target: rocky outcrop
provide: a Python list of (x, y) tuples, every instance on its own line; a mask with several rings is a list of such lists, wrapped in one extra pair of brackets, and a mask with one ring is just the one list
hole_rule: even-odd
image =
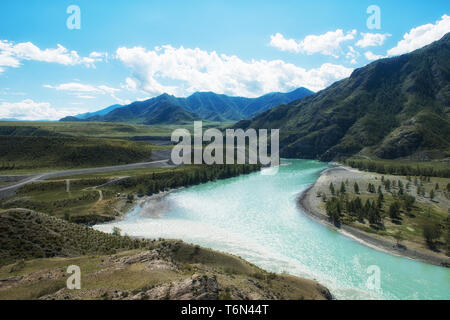
[[(220, 286), (215, 276), (194, 274), (193, 276), (183, 280), (175, 281), (158, 286), (149, 290), (140, 292), (137, 294), (125, 299), (128, 300), (203, 300), (217, 300), (219, 297)], [(120, 300), (124, 295), (118, 297)], [(114, 300), (117, 297), (113, 297)]]

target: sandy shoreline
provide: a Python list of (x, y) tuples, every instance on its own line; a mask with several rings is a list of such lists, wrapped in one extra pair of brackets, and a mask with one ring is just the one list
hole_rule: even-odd
[(417, 251), (403, 246), (398, 248), (394, 239), (390, 240), (382, 237), (364, 232), (350, 226), (342, 224), (340, 228), (335, 227), (329, 220), (325, 213), (319, 207), (321, 201), (322, 203), (322, 198), (317, 198), (316, 193), (318, 188), (326, 186), (330, 183), (329, 177), (335, 174), (340, 174), (343, 169), (348, 172), (357, 171), (352, 169), (347, 169), (343, 167), (335, 167), (323, 171), (317, 181), (311, 186), (300, 194), (297, 199), (297, 206), (301, 212), (314, 220), (355, 240), (367, 246), (377, 250), (397, 256), (400, 256), (439, 266), (450, 267), (450, 259), (446, 258), (430, 253)]

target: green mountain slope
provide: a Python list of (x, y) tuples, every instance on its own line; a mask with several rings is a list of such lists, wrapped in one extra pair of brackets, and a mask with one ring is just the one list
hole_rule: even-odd
[(76, 115), (75, 117), (81, 119), (86, 119), (97, 115), (101, 116), (105, 115), (110, 112), (118, 108), (123, 107), (123, 105), (116, 104), (108, 107), (95, 112), (90, 112)]
[(379, 60), (354, 71), (350, 77), (335, 83), (326, 89), (301, 100), (277, 107), (263, 113), (252, 120), (239, 122), (235, 127), (248, 128), (280, 128), (281, 155), (287, 157), (314, 158), (328, 161), (355, 154), (361, 151), (385, 159), (407, 158), (419, 160), (450, 157), (450, 34), (446, 34), (441, 40), (414, 52), (397, 57)]
[(233, 121), (250, 118), (269, 109), (284, 103), (288, 103), (292, 101), (297, 100), (312, 94), (313, 92), (305, 88), (299, 88), (291, 92), (286, 93), (274, 92), (255, 98), (233, 97), (221, 94), (216, 94), (212, 92), (198, 92), (185, 99), (178, 99), (180, 103), (185, 109), (200, 115), (204, 119), (214, 121), (229, 120)]
[(186, 110), (181, 107), (176, 98), (167, 94), (164, 94), (158, 97), (144, 101), (135, 102), (127, 106), (113, 110), (102, 117), (98, 115), (87, 119), (93, 121), (124, 122), (147, 124), (161, 124), (178, 123), (191, 122), (195, 120), (200, 119), (197, 115)]

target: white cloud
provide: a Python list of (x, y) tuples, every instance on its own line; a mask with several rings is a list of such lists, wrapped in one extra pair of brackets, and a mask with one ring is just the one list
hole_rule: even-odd
[(114, 94), (116, 92), (120, 91), (120, 89), (113, 88), (105, 85), (101, 85), (97, 87), (97, 88), (103, 92), (110, 94)]
[(116, 92), (120, 91), (120, 89), (109, 87), (105, 85), (94, 86), (92, 85), (75, 82), (70, 82), (72, 83), (67, 83), (61, 84), (54, 86), (46, 84), (44, 87), (47, 88), (55, 89), (59, 91), (66, 91), (74, 93), (78, 93), (107, 94), (113, 94)]
[(81, 99), (94, 99), (97, 97), (93, 96), (85, 95), (81, 94), (77, 94), (76, 96)]
[[(6, 52), (0, 50), (0, 66), (5, 67), (11, 67), (16, 68), (20, 66), (20, 64), (19, 60), (18, 60)], [(1, 46), (1, 41), (0, 44)]]
[(280, 49), (282, 51), (287, 51), (294, 52), (298, 53), (302, 51), (302, 44), (293, 39), (287, 39), (280, 33), (276, 33), (276, 34), (271, 36), (270, 46)]
[(318, 53), (335, 57), (338, 57), (342, 50), (341, 47), (341, 43), (354, 39), (358, 31), (354, 30), (344, 33), (342, 29), (338, 29), (335, 31), (330, 31), (321, 35), (308, 35), (301, 41), (297, 41), (293, 39), (286, 39), (282, 34), (278, 33), (271, 36), (270, 45), (284, 51), (289, 51), (299, 53), (313, 54)]
[(15, 43), (5, 40), (0, 40), (0, 73), (5, 69), (1, 67), (9, 67), (16, 68), (20, 66), (22, 60), (28, 60), (59, 64), (71, 66), (76, 65), (84, 65), (88, 67), (95, 67), (95, 62), (99, 62), (108, 58), (106, 53), (93, 52), (87, 57), (82, 57), (75, 51), (70, 51), (61, 45), (57, 44), (57, 48), (41, 49), (32, 43), (30, 42), (26, 42), (14, 44)]
[(391, 36), (391, 34), (385, 33), (387, 34), (373, 33), (362, 33), (360, 34), (364, 37), (358, 41), (354, 44), (358, 47), (364, 48), (374, 46), (379, 46), (383, 45), (383, 44), (387, 38)]
[(118, 97), (114, 94), (111, 94), (111, 97), (115, 100), (120, 104), (123, 105), (127, 105), (131, 103), (132, 101), (128, 99), (123, 99)]
[(364, 54), (366, 58), (367, 59), (371, 61), (372, 61), (376, 60), (381, 59), (386, 57), (382, 55), (377, 55), (371, 52), (372, 51), (368, 51)]
[(346, 59), (350, 60), (350, 64), (357, 64), (357, 59), (360, 55), (361, 54), (352, 47), (353, 46), (348, 46), (348, 52), (346, 54)]
[(252, 97), (275, 91), (286, 91), (303, 86), (313, 90), (321, 90), (333, 82), (350, 75), (353, 70), (343, 66), (327, 63), (318, 68), (308, 70), (280, 60), (258, 60), (244, 61), (236, 56), (232, 56), (204, 51), (198, 48), (192, 49), (181, 47), (177, 48), (168, 45), (150, 50), (140, 47), (127, 48), (123, 47), (117, 49), (116, 57), (132, 70), (133, 78), (127, 78), (125, 88), (141, 90), (151, 95), (156, 95), (164, 92), (178, 96), (185, 96), (196, 91), (210, 91), (232, 95)]
[(398, 42), (397, 46), (389, 50), (388, 51), (388, 55), (400, 55), (406, 53), (408, 53), (427, 45), (443, 37), (446, 33), (450, 32), (450, 16), (444, 14), (441, 19), (434, 24), (426, 24), (412, 29), (404, 35), (402, 40)]
[(96, 60), (97, 61), (102, 61), (106, 60), (107, 62), (108, 57), (108, 53), (104, 52), (97, 52), (95, 51), (90, 53), (89, 57)]
[(125, 84), (123, 84), (122, 83), (121, 88), (131, 91), (137, 91), (138, 89), (139, 83), (138, 85), (137, 81), (129, 77), (128, 76), (125, 80)]
[[(74, 114), (75, 109), (66, 109), (54, 108), (47, 102), (36, 102), (30, 99), (28, 99), (18, 102), (4, 102), (0, 103), (0, 118), (14, 118), (20, 120), (57, 120), (64, 117), (68, 115)], [(77, 109), (75, 110), (78, 112), (81, 110)]]
[(60, 91), (64, 91), (76, 96), (81, 99), (94, 99), (97, 97), (94, 95), (109, 95), (116, 101), (121, 104), (128, 104), (130, 100), (126, 100), (119, 98), (114, 94), (122, 90), (120, 89), (114, 88), (104, 85), (95, 86), (76, 82), (67, 83), (61, 84), (54, 86), (47, 84), (43, 87), (53, 89)]

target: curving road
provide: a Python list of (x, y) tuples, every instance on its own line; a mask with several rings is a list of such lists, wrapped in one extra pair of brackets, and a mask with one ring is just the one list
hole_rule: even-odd
[(11, 196), (21, 187), (29, 183), (36, 181), (44, 180), (52, 178), (56, 178), (75, 175), (95, 173), (108, 172), (137, 169), (154, 168), (164, 168), (175, 167), (171, 163), (169, 159), (165, 159), (156, 161), (122, 165), (114, 166), (93, 168), (81, 169), (76, 169), (52, 172), (46, 173), (42, 173), (28, 176), (24, 179), (7, 185), (0, 188), (0, 199), (2, 199)]

